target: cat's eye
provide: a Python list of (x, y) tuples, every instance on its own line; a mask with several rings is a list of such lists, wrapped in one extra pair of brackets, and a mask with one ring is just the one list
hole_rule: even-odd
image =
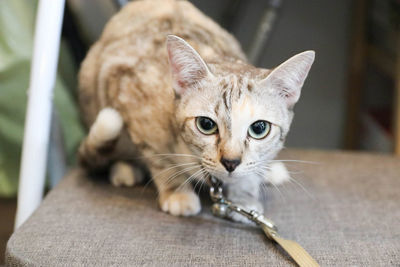
[(197, 117), (196, 120), (196, 125), (199, 131), (204, 134), (206, 135), (210, 135), (216, 133), (218, 129), (216, 124), (214, 121), (207, 117)]
[(248, 135), (253, 138), (256, 139), (262, 139), (266, 137), (269, 133), (271, 128), (271, 124), (268, 122), (263, 120), (259, 120), (250, 125), (250, 126), (248, 130)]

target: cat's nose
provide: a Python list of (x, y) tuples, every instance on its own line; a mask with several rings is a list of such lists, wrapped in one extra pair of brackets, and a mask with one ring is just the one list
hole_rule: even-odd
[(228, 172), (233, 172), (236, 168), (241, 162), (241, 159), (227, 159), (222, 157), (220, 161), (221, 161), (222, 164)]

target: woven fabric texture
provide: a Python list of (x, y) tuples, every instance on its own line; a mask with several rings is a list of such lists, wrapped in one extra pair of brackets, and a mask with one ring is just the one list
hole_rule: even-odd
[[(290, 266), (294, 264), (279, 248), (268, 240), (258, 228), (231, 222), (213, 217), (209, 211), (210, 203), (205, 200), (201, 215), (184, 218), (173, 217), (160, 211), (156, 200), (157, 196), (154, 187), (114, 188), (107, 183), (88, 179), (80, 169), (74, 169), (65, 177), (59, 186), (49, 193), (39, 208), (11, 237), (7, 246), (6, 261), (9, 266), (31, 265), (36, 266), (234, 266)], [(302, 163), (287, 162), (288, 167), (301, 186), (293, 182), (279, 187), (279, 191), (273, 187), (268, 187), (265, 199), (265, 215), (276, 223), (282, 236), (297, 241), (323, 266), (400, 266), (400, 159), (395, 157), (356, 153), (287, 150), (280, 154), (281, 159), (311, 161)]]

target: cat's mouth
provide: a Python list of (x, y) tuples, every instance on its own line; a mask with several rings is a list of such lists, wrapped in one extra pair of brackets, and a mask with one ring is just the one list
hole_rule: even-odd
[(206, 168), (204, 168), (208, 175), (206, 175), (208, 180), (209, 184), (213, 184), (210, 181), (214, 179), (215, 181), (219, 181), (219, 183), (224, 184), (228, 184), (233, 183), (237, 180), (238, 176), (236, 173), (232, 172), (223, 173), (223, 172), (216, 170), (210, 170)]
[(237, 182), (242, 176), (243, 178), (243, 172), (237, 170), (231, 171), (226, 171), (225, 169), (219, 168), (218, 167), (214, 162), (210, 162), (206, 160), (202, 159), (201, 166), (205, 173), (204, 177), (207, 177), (207, 180), (210, 180), (210, 177), (213, 177), (218, 180), (225, 184), (231, 184)]

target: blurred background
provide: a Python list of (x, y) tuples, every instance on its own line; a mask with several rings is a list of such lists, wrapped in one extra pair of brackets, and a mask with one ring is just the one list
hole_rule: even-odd
[[(301, 98), (295, 109), (295, 118), (286, 145), (290, 147), (320, 149), (349, 149), (400, 155), (400, 50), (398, 34), (400, 0), (338, 0), (334, 1), (302, 0), (291, 1), (287, 0), (191, 0), (197, 7), (215, 20), (237, 38), (255, 65), (266, 68), (274, 67), (295, 54), (309, 49), (316, 50), (316, 60), (303, 89)], [(37, 0), (1, 0), (0, 5), (0, 218), (0, 265), (2, 260), (5, 243), (12, 231), (15, 209), (27, 93), (37, 4)], [(76, 149), (85, 132), (80, 122), (76, 101), (77, 96), (76, 77), (79, 66), (91, 44), (97, 40), (106, 22), (128, 1), (120, 0), (66, 0), (57, 79), (55, 89), (52, 134), (52, 142), (63, 148), (67, 166), (74, 165)], [(49, 189), (57, 182), (50, 178)], [(49, 157), (49, 173), (54, 165)]]

